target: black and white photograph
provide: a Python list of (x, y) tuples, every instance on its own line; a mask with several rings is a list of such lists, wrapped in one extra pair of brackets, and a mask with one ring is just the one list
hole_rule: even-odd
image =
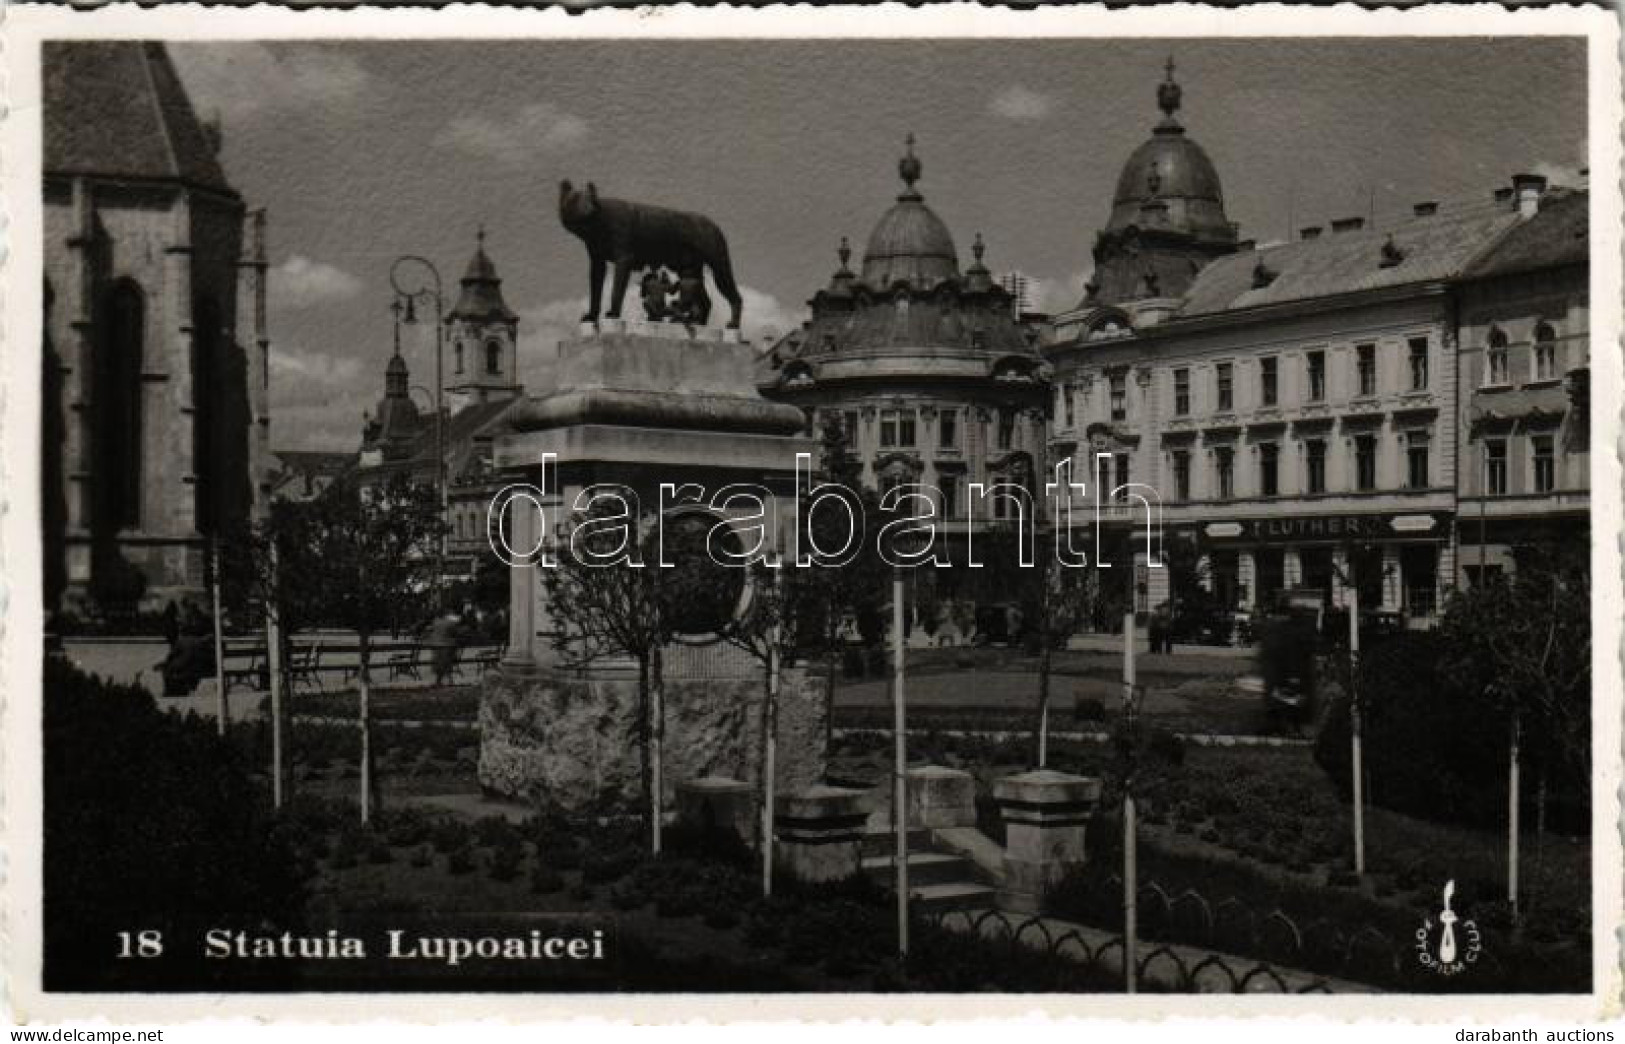
[(1183, 7), (1126, 12), (890, 10), (439, 12), (73, 9), (20, 4), (7, 25), (5, 697), (12, 968), (19, 1022), (207, 996), (240, 1013), (353, 994), (552, 996), (613, 1016), (619, 998), (846, 995), (944, 995), (943, 1018), (1003, 994), (1064, 1011), (1349, 1013), (1376, 1002), (1452, 1018), (1513, 998), (1597, 1017), (1619, 994), (1619, 75), (1614, 15), (1580, 8), (1450, 18), (1448, 4), (1401, 12), (1198, 19)]

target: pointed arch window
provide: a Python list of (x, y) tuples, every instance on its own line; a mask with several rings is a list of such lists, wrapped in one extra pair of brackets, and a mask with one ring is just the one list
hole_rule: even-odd
[(144, 292), (134, 280), (120, 279), (109, 287), (102, 302), (101, 331), (93, 376), (94, 429), (92, 470), (95, 477), (93, 487), (99, 494), (95, 521), (112, 529), (139, 526), (143, 454), (143, 380), (146, 305)]

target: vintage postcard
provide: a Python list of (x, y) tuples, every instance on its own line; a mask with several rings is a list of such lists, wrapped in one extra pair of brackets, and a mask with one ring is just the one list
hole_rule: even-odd
[(1423, 5), (1412, 9), (983, 7), (576, 10), (57, 7), (20, 3), (4, 15), (4, 696), (5, 988), (16, 1022), (221, 1016), (435, 1019), (590, 1012), (620, 1018), (1228, 1014), (1475, 1020), (1525, 1013), (1596, 1019), (1620, 1004), (1620, 67), (1615, 17), (1605, 9)]

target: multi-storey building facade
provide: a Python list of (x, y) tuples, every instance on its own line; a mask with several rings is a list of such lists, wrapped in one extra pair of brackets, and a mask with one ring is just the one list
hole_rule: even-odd
[[(1219, 258), (1203, 269), (1172, 313), (1117, 337), (1092, 339), (1085, 329), (1047, 346), (1056, 371), (1055, 440), (1107, 489), (1131, 480), (1155, 488), (1167, 538), (1193, 540), (1204, 558), (1204, 580), (1229, 605), (1255, 608), (1290, 589), (1314, 589), (1331, 605), (1345, 604), (1354, 585), (1362, 607), (1402, 613), (1414, 623), (1432, 620), (1459, 573), (1461, 482), (1474, 468), (1460, 459), (1472, 431), (1533, 425), (1528, 454), (1554, 454), (1562, 413), (1541, 398), (1562, 397), (1562, 367), (1583, 366), (1583, 348), (1535, 363), (1532, 353), (1561, 327), (1573, 337), (1583, 325), (1583, 275), (1566, 270), (1575, 257), (1554, 258), (1541, 282), (1489, 261), (1537, 229), (1542, 180), (1521, 176), (1510, 193), (1458, 205), (1419, 204), (1409, 218), (1379, 230), (1351, 217), (1295, 242)], [(1501, 396), (1502, 380), (1485, 389), (1472, 360), (1488, 357), (1468, 346), (1522, 336), (1533, 393), (1520, 381), (1516, 400)], [(1583, 496), (1565, 505), (1556, 497), (1558, 466), (1541, 463), (1538, 516), (1584, 511)], [(1141, 574), (1150, 604), (1168, 596), (1166, 570), (1151, 568)], [(1522, 290), (1472, 289), (1488, 279), (1520, 280)], [(1582, 475), (1585, 463), (1572, 457), (1564, 467)], [(1457, 388), (1459, 371), (1472, 387)], [(1552, 316), (1543, 333), (1538, 315)]]
[[(1468, 584), (1515, 568), (1517, 548), (1562, 542), (1584, 549), (1589, 533), (1589, 193), (1552, 191), (1539, 201), (1538, 209), (1469, 267), (1459, 284), (1460, 362), (1459, 581)], [(1526, 198), (1543, 187), (1532, 179), (1521, 182)]]
[(759, 386), (765, 395), (802, 407), (813, 433), (829, 415), (839, 420), (866, 486), (882, 490), (901, 484), (924, 483), (940, 491), (938, 533), (949, 553), (961, 560), (977, 536), (1005, 520), (1007, 498), (973, 496), (972, 484), (1016, 483), (1036, 491), (1045, 458), (1047, 394), (1035, 331), (1018, 322), (1010, 292), (996, 283), (985, 263), (982, 237), (975, 239), (972, 264), (962, 271), (952, 235), (916, 188), (923, 169), (911, 146), (898, 167), (906, 188), (872, 230), (858, 274), (849, 269), (850, 251), (843, 240), (839, 253), (841, 265), (829, 284), (811, 299), (811, 319), (771, 348)]

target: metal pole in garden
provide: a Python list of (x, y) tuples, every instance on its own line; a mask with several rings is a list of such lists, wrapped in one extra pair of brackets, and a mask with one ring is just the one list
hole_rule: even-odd
[(1359, 603), (1358, 588), (1353, 585), (1354, 568), (1352, 556), (1349, 565), (1349, 589), (1350, 647), (1349, 690), (1351, 734), (1351, 760), (1355, 871), (1357, 877), (1365, 874), (1365, 846), (1364, 842), (1362, 728), (1361, 711), (1356, 688), (1356, 676), (1359, 652)]
[(1129, 745), (1129, 759), (1123, 800), (1124, 862), (1124, 960), (1127, 994), (1137, 993), (1137, 862), (1136, 811), (1133, 792), (1135, 725), (1135, 692), (1134, 615), (1131, 610), (1124, 617), (1123, 675), (1124, 679), (1124, 723)]
[(892, 596), (894, 734), (895, 738), (893, 816), (896, 839), (895, 863), (898, 923), (898, 950), (900, 958), (906, 958), (908, 951), (908, 866), (905, 692), (904, 655), (904, 587), (902, 570), (895, 570), (893, 578)]
[[(768, 683), (767, 700), (763, 712), (764, 719), (762, 841), (762, 883), (764, 896), (772, 896), (774, 838), (777, 704), (781, 682), (780, 646), (781, 624), (776, 616), (768, 632)], [(776, 569), (772, 575), (775, 614), (782, 612), (782, 603), (778, 600), (780, 576)]]
[(1514, 924), (1518, 918), (1520, 798), (1520, 745), (1521, 719), (1515, 708), (1512, 717), (1509, 759), (1508, 824), (1508, 862), (1507, 899)]
[(215, 671), (218, 731), (221, 736), (226, 735), (228, 711), (224, 666), (223, 628), (221, 597), (219, 543), (217, 535), (211, 535), (210, 551), (212, 580), (211, 590), (212, 596), (213, 640)]
[(283, 682), (281, 658), (281, 625), (276, 595), (280, 587), (275, 539), (270, 542), (269, 553), (271, 560), (271, 596), (266, 607), (266, 628), (267, 644), (266, 651), (272, 722), (272, 760), (273, 804), (277, 809), (283, 806), (285, 786), (283, 749), (285, 740), (283, 734)]

